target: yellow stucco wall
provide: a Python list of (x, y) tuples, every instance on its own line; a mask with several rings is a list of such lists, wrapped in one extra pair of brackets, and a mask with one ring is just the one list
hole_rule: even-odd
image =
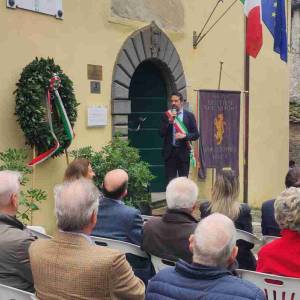
[[(110, 16), (110, 0), (63, 0), (64, 20), (57, 20), (53, 17), (27, 11), (6, 9), (4, 0), (0, 5), (0, 47), (1, 51), (0, 94), (1, 107), (0, 120), (0, 151), (12, 147), (24, 147), (24, 138), (14, 115), (14, 98), (12, 94), (22, 68), (36, 57), (53, 57), (73, 82), (77, 99), (80, 103), (78, 120), (75, 127), (76, 137), (71, 149), (89, 145), (98, 149), (111, 139), (111, 125), (101, 128), (88, 129), (86, 125), (86, 110), (89, 105), (103, 105), (109, 108), (109, 124), (111, 123), (110, 110), (112, 74), (115, 60), (123, 43), (132, 32), (148, 24), (115, 19)], [(249, 173), (249, 200), (251, 205), (259, 206), (262, 201), (278, 194), (283, 188), (283, 180), (288, 164), (288, 68), (272, 50), (272, 41), (269, 33), (264, 27), (264, 45), (258, 59), (251, 61)], [(183, 2), (185, 9), (185, 22), (182, 32), (166, 32), (176, 47), (184, 67), (188, 88), (188, 99), (194, 111), (196, 106), (196, 94), (193, 90), (200, 88), (213, 89), (218, 87), (219, 60), (225, 61), (221, 89), (243, 90), (244, 73), (244, 19), (241, 4), (237, 3), (234, 7), (205, 39), (200, 44), (195, 51), (192, 46), (192, 30), (200, 30), (212, 8), (210, 1), (188, 0)], [(48, 200), (34, 216), (33, 223), (44, 225), (51, 233), (55, 227), (52, 190), (53, 185), (61, 181), (66, 164), (65, 157), (43, 163), (35, 169), (34, 185), (47, 190)], [(103, 80), (101, 84), (101, 94), (90, 94), (87, 76), (87, 64), (103, 65)], [(242, 98), (240, 153), (240, 168), (241, 182), (243, 177), (243, 115), (244, 99)], [(200, 183), (200, 198), (209, 198), (211, 182), (209, 177), (204, 183)], [(224, 10), (225, 3), (219, 12)]]

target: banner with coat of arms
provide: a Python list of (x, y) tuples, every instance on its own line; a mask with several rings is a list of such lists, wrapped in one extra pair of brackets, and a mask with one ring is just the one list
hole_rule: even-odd
[(199, 141), (200, 157), (201, 165), (207, 168), (215, 168), (219, 170), (225, 167), (229, 167), (235, 171), (238, 176), (239, 170), (239, 139), (240, 117), (240, 91), (200, 90), (198, 95), (200, 111), (199, 118), (200, 118), (199, 127), (200, 137)]

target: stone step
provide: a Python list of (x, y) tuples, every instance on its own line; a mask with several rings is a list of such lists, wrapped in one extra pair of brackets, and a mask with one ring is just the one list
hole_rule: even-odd
[(165, 197), (166, 193), (164, 192), (159, 192), (155, 193), (151, 193), (151, 202), (153, 203), (165, 200), (166, 199), (166, 195)]

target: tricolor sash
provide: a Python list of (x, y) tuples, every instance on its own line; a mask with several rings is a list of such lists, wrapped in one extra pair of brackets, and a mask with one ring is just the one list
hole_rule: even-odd
[[(173, 124), (175, 128), (176, 132), (182, 133), (187, 135), (188, 133), (188, 131), (185, 125), (181, 119), (177, 116), (176, 116), (174, 120), (172, 114), (170, 110), (169, 109), (166, 113), (167, 116), (169, 120), (173, 120)], [(190, 163), (191, 167), (196, 167), (196, 161), (191, 141), (186, 141), (187, 146), (190, 151)]]
[[(65, 133), (70, 142), (73, 140), (74, 136), (73, 130), (68, 117), (62, 101), (58, 91), (60, 84), (61, 80), (57, 75), (53, 74), (53, 76), (50, 80), (50, 84), (46, 96), (46, 101), (47, 119), (49, 126), (50, 132), (55, 142), (54, 146), (48, 150), (42, 153), (32, 160), (28, 165), (33, 166), (38, 164), (46, 160), (56, 153), (60, 151), (60, 144), (56, 135), (53, 128), (52, 117), (52, 104), (54, 104), (55, 107), (58, 113), (63, 125)], [(51, 93), (55, 94), (53, 98), (53, 103), (51, 101)]]

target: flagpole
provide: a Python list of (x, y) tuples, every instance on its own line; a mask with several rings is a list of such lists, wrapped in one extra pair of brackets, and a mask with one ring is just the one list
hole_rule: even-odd
[(287, 36), (288, 52), (291, 52), (292, 50), (291, 33), (292, 23), (292, 3), (290, 6), (290, 1), (288, 0), (286, 0), (285, 5), (286, 3), (286, 17), (287, 21), (286, 24)]
[[(36, 186), (36, 167), (37, 166), (33, 165), (32, 170), (32, 188), (33, 190)], [(33, 225), (33, 212), (31, 208), (30, 211), (30, 225)], [(33, 145), (33, 159), (37, 158), (36, 157), (36, 147), (37, 146)], [(31, 197), (31, 201), (30, 204), (33, 204), (33, 200)]]
[[(248, 170), (249, 148), (249, 109), (250, 87), (250, 60), (249, 56), (246, 51), (246, 42), (244, 44), (245, 45), (244, 52), (244, 90), (249, 91), (244, 93), (245, 104), (244, 115), (244, 142), (243, 165), (244, 169), (243, 174), (243, 201), (244, 203), (248, 203)], [(244, 20), (245, 36), (245, 41), (246, 41), (247, 25), (247, 19), (245, 16)]]
[[(224, 62), (222, 61), (218, 62), (220, 63), (219, 72), (218, 86), (218, 90), (219, 92), (221, 88), (221, 84), (222, 76), (223, 66)], [(212, 188), (213, 186), (215, 181), (216, 173), (216, 169), (214, 168), (212, 168)]]

